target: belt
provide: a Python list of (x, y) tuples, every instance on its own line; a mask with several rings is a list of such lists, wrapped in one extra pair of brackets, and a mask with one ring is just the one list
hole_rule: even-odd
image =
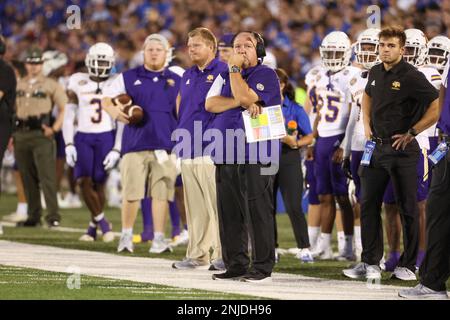
[(16, 118), (15, 123), (16, 128), (22, 130), (28, 131), (33, 130), (42, 130), (42, 126), (43, 124), (48, 125), (50, 125), (50, 117), (47, 113), (43, 115), (30, 117), (26, 119), (20, 119)]
[(391, 144), (395, 141), (391, 138), (384, 138), (372, 136), (371, 139), (371, 141), (376, 142), (374, 143), (382, 145), (385, 144)]

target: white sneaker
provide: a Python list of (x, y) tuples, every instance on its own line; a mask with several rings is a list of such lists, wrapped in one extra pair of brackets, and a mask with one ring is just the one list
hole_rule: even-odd
[(154, 239), (152, 242), (151, 249), (150, 247), (149, 253), (153, 253), (158, 254), (168, 251), (172, 252), (173, 251), (172, 247), (163, 240), (158, 240)]
[(6, 221), (18, 223), (18, 222), (22, 222), (27, 220), (28, 216), (27, 214), (20, 214), (16, 212), (14, 212), (10, 214), (3, 217), (3, 220)]
[(351, 268), (342, 270), (343, 274), (347, 277), (353, 279), (362, 279), (366, 277), (367, 273), (367, 268), (369, 265), (363, 262), (360, 262)]
[(303, 263), (313, 263), (314, 261), (314, 259), (309, 249), (307, 248), (302, 248), (304, 249), (299, 249), (298, 254), (295, 256)]
[(405, 267), (396, 267), (391, 277), (406, 281), (413, 281), (417, 280), (416, 274), (407, 268)]
[(1, 222), (0, 225), (0, 235), (3, 235), (3, 228)]
[(115, 237), (113, 232), (112, 231), (108, 231), (110, 232), (107, 232), (102, 236), (103, 242), (108, 243), (108, 242), (112, 242), (113, 241)]
[(400, 290), (398, 294), (401, 297), (409, 299), (448, 299), (448, 296), (446, 291), (436, 291), (429, 288), (419, 283), (416, 287)]
[(87, 234), (83, 234), (79, 239), (79, 241), (90, 242), (96, 241), (95, 240), (92, 236)]
[(200, 261), (188, 258), (186, 258), (181, 261), (174, 262), (171, 266), (175, 269), (183, 270), (194, 269), (208, 270), (211, 264)]
[(368, 265), (366, 269), (366, 279), (381, 279), (381, 270), (379, 266), (377, 265)]
[(312, 257), (321, 260), (332, 260), (334, 259), (334, 255), (331, 247), (326, 247), (328, 248), (318, 250), (314, 252), (311, 252)]
[(179, 235), (175, 236), (171, 242), (168, 244), (172, 247), (176, 247), (180, 245), (187, 245), (189, 240), (188, 231), (184, 229)]
[(117, 252), (121, 252), (125, 250), (129, 251), (132, 254), (134, 249), (132, 239), (132, 235), (126, 235), (122, 234), (120, 238), (118, 247)]

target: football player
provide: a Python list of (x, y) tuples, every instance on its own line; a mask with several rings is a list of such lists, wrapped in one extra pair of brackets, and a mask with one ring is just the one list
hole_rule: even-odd
[[(320, 231), (320, 202), (316, 190), (316, 180), (314, 172), (314, 156), (313, 154), (314, 146), (308, 146), (304, 163), (306, 168), (305, 179), (306, 185), (308, 188), (308, 220), (307, 218), (308, 226), (308, 234), (311, 247), (311, 251), (315, 251), (319, 239)], [(307, 93), (304, 107), (309, 116), (311, 127), (313, 128), (317, 113), (317, 97), (315, 84), (316, 80), (320, 80), (321, 76), (322, 66), (317, 66), (308, 71), (305, 77), (305, 83), (307, 87)]]
[(365, 137), (362, 112), (362, 98), (364, 90), (368, 80), (368, 72), (372, 67), (380, 62), (378, 55), (379, 38), (378, 35), (381, 30), (374, 28), (365, 29), (358, 37), (354, 46), (354, 50), (357, 63), (361, 66), (361, 70), (349, 81), (348, 88), (351, 95), (352, 107), (348, 124), (346, 130), (344, 142), (342, 143), (344, 155), (343, 167), (352, 178), (355, 185), (355, 191), (356, 203), (354, 207), (355, 224), (354, 230), (355, 255), (359, 260), (362, 251), (360, 218), (360, 211), (359, 200), (361, 185), (358, 170), (364, 151), (366, 141)]
[[(427, 44), (427, 55), (425, 63), (425, 67), (430, 67), (435, 69), (442, 75), (444, 69), (449, 57), (450, 49), (450, 39), (445, 36), (436, 36), (430, 40)], [(437, 126), (433, 126), (427, 130), (429, 137), (430, 151), (435, 150), (438, 144), (438, 133), (436, 127)], [(428, 177), (430, 182), (432, 178), (431, 170), (430, 169)], [(437, 75), (433, 72), (432, 76), (437, 79)], [(433, 83), (437, 84), (440, 82), (435, 79)], [(443, 81), (443, 79), (440, 80)]]
[(317, 138), (314, 153), (314, 170), (317, 182), (316, 190), (320, 200), (321, 220), (321, 233), (320, 244), (313, 254), (321, 259), (332, 259), (333, 255), (331, 247), (331, 234), (335, 219), (336, 199), (342, 212), (342, 218), (345, 236), (345, 245), (339, 259), (351, 260), (355, 259), (352, 247), (353, 237), (353, 210), (348, 195), (348, 188), (347, 179), (341, 167), (342, 155), (339, 151), (339, 147), (344, 137), (350, 111), (351, 98), (346, 86), (349, 82), (360, 69), (349, 65), (351, 56), (351, 46), (349, 38), (344, 32), (335, 31), (330, 33), (324, 38), (320, 47), (320, 53), (323, 66), (317, 74), (314, 89), (316, 94), (318, 114), (314, 124), (314, 131)]
[[(123, 125), (115, 122), (101, 107), (102, 89), (114, 78), (111, 73), (115, 60), (113, 47), (105, 43), (99, 42), (90, 47), (85, 60), (88, 73), (76, 73), (71, 76), (67, 87), (68, 91), (69, 103), (66, 107), (64, 119), (63, 133), (66, 144), (66, 160), (70, 167), (74, 167), (74, 175), (80, 187), (85, 202), (91, 213), (91, 220), (86, 233), (78, 240), (83, 241), (95, 241), (97, 233), (97, 227), (100, 227), (105, 242), (113, 241), (114, 237), (110, 224), (106, 219), (104, 212), (105, 200), (105, 192), (104, 188), (107, 176), (107, 171), (113, 168), (120, 158), (121, 141)], [(75, 119), (77, 124), (76, 130), (74, 125)]]

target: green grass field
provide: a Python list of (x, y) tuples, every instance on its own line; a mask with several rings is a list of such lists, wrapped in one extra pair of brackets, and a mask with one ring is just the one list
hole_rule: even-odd
[[(26, 243), (54, 246), (64, 248), (87, 250), (116, 254), (117, 240), (111, 243), (105, 243), (98, 241), (94, 243), (81, 242), (77, 240), (82, 233), (56, 231), (43, 228), (22, 228), (4, 227), (4, 233), (1, 239)], [(292, 255), (283, 255), (280, 261), (275, 267), (274, 271), (337, 280), (350, 280), (342, 275), (341, 270), (349, 266), (348, 262), (328, 261), (316, 261), (312, 264), (302, 264)], [(38, 286), (38, 282), (28, 282), (22, 283), (13, 275), (40, 273), (52, 279), (48, 286), (57, 286), (57, 280), (60, 275), (48, 272), (16, 268), (0, 267), (1, 274), (0, 281), (2, 285), (0, 291), (0, 298), (27, 298), (52, 299), (46, 294), (40, 293), (36, 296), (30, 296), (29, 290), (22, 289)], [(127, 281), (112, 280), (90, 277), (85, 277), (90, 285), (86, 289), (87, 295), (82, 298), (86, 299), (100, 297), (107, 299), (112, 299), (126, 293)], [(68, 227), (85, 229), (89, 220), (89, 214), (87, 208), (61, 210), (62, 220), (61, 227)], [(281, 248), (291, 248), (296, 246), (289, 220), (287, 215), (281, 213), (277, 218), (278, 225), (279, 243)], [(133, 256), (142, 257), (155, 257), (175, 260), (184, 258), (186, 246), (177, 246), (172, 253), (166, 253), (159, 255), (148, 253), (150, 243), (136, 245)], [(153, 286), (137, 283), (129, 285), (141, 288), (133, 297), (141, 300), (141, 290), (146, 292), (145, 299), (161, 299), (173, 297), (174, 295), (181, 294), (182, 288), (177, 291), (173, 288), (167, 291), (154, 289), (159, 293), (152, 294), (152, 290), (147, 288), (163, 288), (159, 286)], [(2, 195), (0, 202), (0, 218), (4, 215), (8, 214), (15, 210), (17, 200), (11, 195)], [(112, 222), (114, 231), (120, 232), (120, 213), (118, 209), (108, 207), (105, 211), (108, 219)], [(389, 279), (390, 273), (384, 273), (382, 283), (403, 286), (415, 285), (415, 283)], [(74, 299), (79, 298), (78, 293), (66, 292), (60, 295), (56, 294), (52, 297)], [(110, 292), (105, 291), (107, 281), (118, 284), (118, 287)], [(139, 214), (134, 231), (139, 233), (143, 228)], [(223, 294), (223, 298), (234, 298), (238, 297)], [(214, 298), (220, 299), (221, 295), (213, 292)], [(166, 235), (170, 234), (170, 223), (168, 222), (168, 227)], [(202, 298), (200, 291), (195, 298)], [(336, 240), (333, 244), (336, 251)], [(17, 280), (21, 285), (17, 287)], [(450, 287), (450, 281), (446, 284)], [(2, 273), (7, 270), (6, 275)]]
[(0, 299), (10, 300), (15, 299), (23, 300), (26, 299), (45, 299), (53, 300), (57, 299), (108, 300), (124, 299), (129, 300), (150, 300), (169, 299), (174, 300), (243, 299), (259, 299), (256, 297), (191, 289), (180, 288), (106, 278), (81, 275), (79, 288), (76, 288), (73, 281), (69, 289), (67, 284), (68, 280), (68, 275), (64, 273), (51, 272), (27, 268), (20, 268), (0, 265)]

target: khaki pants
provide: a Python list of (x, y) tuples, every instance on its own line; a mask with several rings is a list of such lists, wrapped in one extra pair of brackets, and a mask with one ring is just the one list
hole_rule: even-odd
[(42, 207), (40, 197), (40, 188), (42, 188), (44, 195), (48, 213), (46, 217), (47, 222), (54, 220), (60, 221), (60, 216), (58, 212), (56, 178), (56, 147), (54, 138), (46, 138), (41, 130), (24, 131), (20, 130), (13, 134), (15, 158), (23, 181), (24, 189), (28, 205), (28, 209), (29, 221), (39, 222), (42, 214)]
[(213, 251), (211, 258), (213, 260), (222, 258), (219, 232), (217, 206), (216, 194), (215, 171), (215, 165), (209, 157), (197, 157), (199, 158), (182, 160), (181, 165), (181, 172), (183, 181), (187, 223), (188, 225), (189, 241), (186, 256), (189, 258), (209, 263), (209, 252), (212, 247)]
[(124, 155), (121, 161), (120, 166), (122, 185), (122, 194), (123, 198), (129, 201), (135, 201), (140, 200), (147, 196), (160, 200), (167, 201), (173, 201), (175, 192), (176, 168), (175, 161), (170, 154), (168, 161), (158, 161), (154, 151), (142, 151), (138, 152), (131, 152)]

